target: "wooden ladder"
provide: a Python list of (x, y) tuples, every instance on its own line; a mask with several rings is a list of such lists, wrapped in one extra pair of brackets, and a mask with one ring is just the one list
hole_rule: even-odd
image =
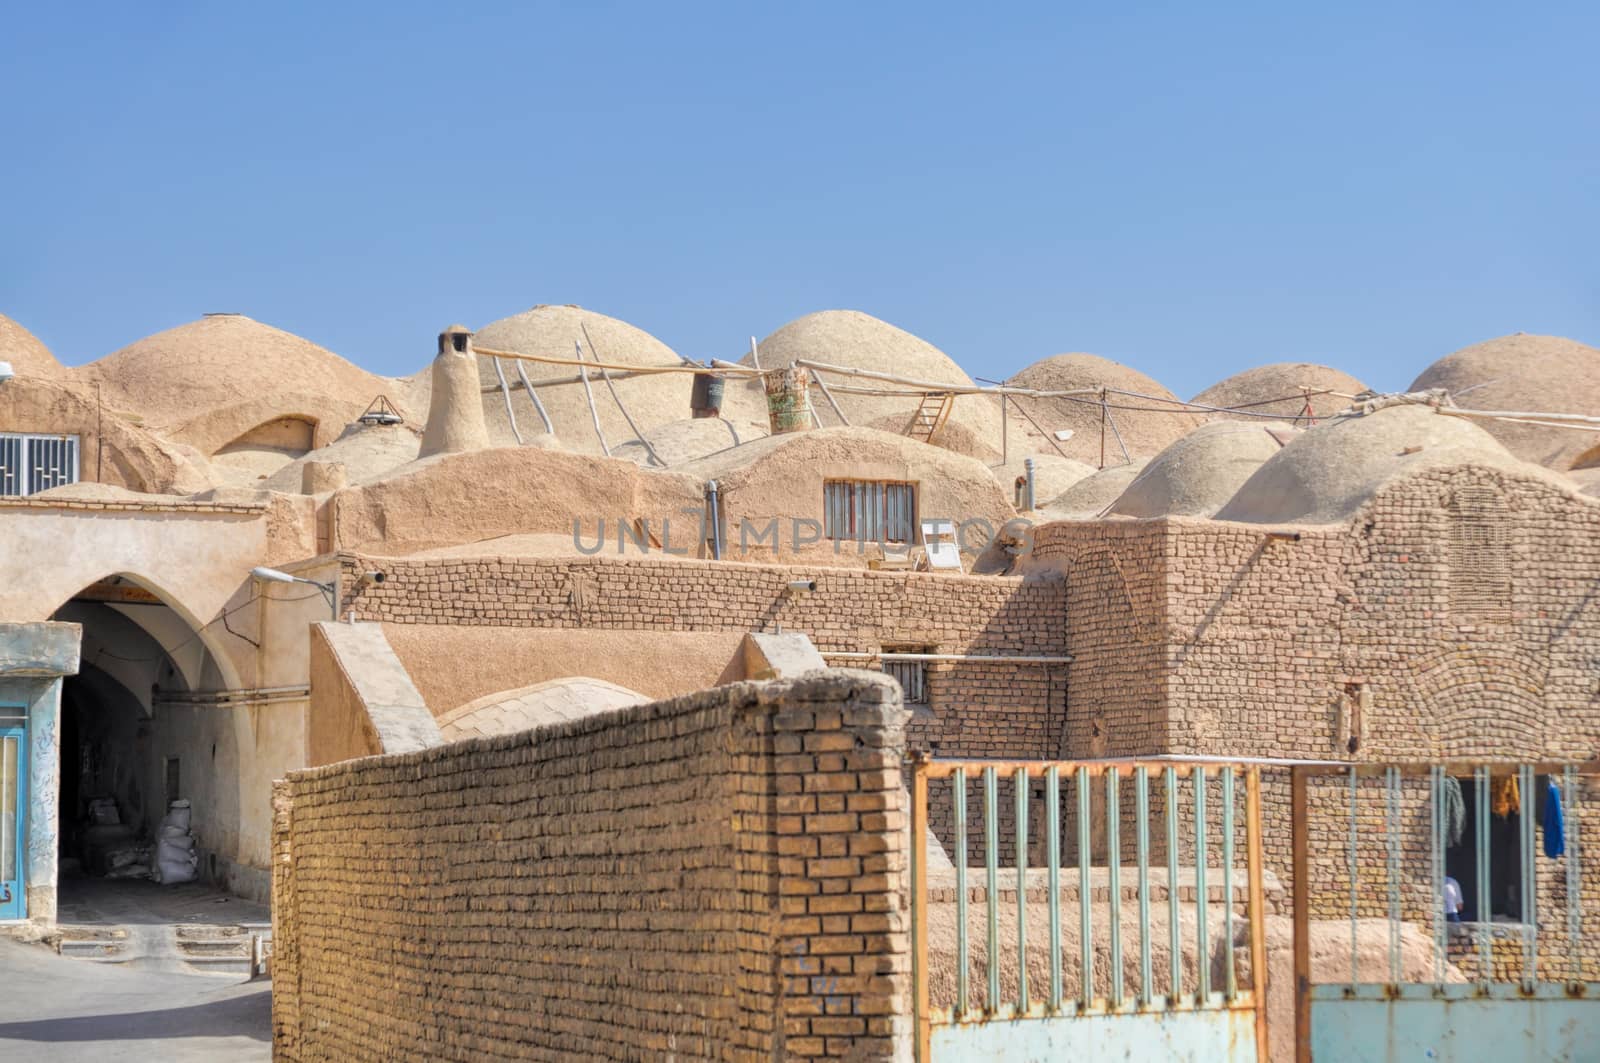
[(931, 442), (932, 438), (946, 423), (953, 407), (954, 393), (924, 393), (919, 407), (905, 430), (905, 435), (923, 442)]

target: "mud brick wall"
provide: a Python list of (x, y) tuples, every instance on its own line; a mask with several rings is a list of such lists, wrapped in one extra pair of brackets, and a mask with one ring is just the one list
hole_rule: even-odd
[(882, 674), (831, 671), (773, 684), (744, 683), (528, 732), (325, 766), (293, 774), (274, 794), (274, 1039), (279, 1061), (347, 1060), (900, 1058), (909, 1049), (909, 945), (903, 895), (907, 838), (900, 765), (905, 755), (900, 689)]
[[(1054, 524), (1035, 530), (1035, 556), (1065, 573), (1069, 694), (1066, 756), (1190, 754), (1363, 761), (1475, 759), (1583, 761), (1600, 754), (1600, 692), (1593, 663), (1600, 659), (1600, 508), (1547, 481), (1499, 470), (1460, 467), (1426, 472), (1389, 484), (1344, 525), (1278, 528), (1186, 518), (1094, 524)], [(1288, 774), (1268, 771), (1262, 788), (1269, 866), (1286, 877), (1291, 850)]]
[(1057, 567), (1065, 573), (1066, 652), (1072, 656), (1066, 724), (1059, 744), (1047, 754), (1062, 757), (1132, 756), (1167, 750), (1171, 744), (1165, 690), (1166, 626), (1168, 579), (1166, 522), (1056, 523), (1035, 530), (1034, 556), (1037, 563)]
[[(691, 631), (797, 630), (806, 633), (832, 666), (870, 667), (872, 662), (834, 655), (908, 647), (937, 653), (1053, 657), (1065, 653), (1068, 583), (1054, 572), (1026, 579), (642, 558), (393, 560), (343, 555), (344, 608), (364, 620), (405, 623)], [(907, 746), (945, 756), (1030, 758), (1055, 755), (1068, 725), (1066, 664), (932, 661), (926, 670), (930, 711), (915, 716), (906, 727)], [(947, 847), (955, 835), (947, 801), (935, 803), (934, 829)], [(385, 582), (360, 587), (360, 572), (384, 570)], [(815, 592), (789, 593), (790, 581), (815, 579)], [(1005, 853), (1014, 849), (1010, 830), (1003, 830)], [(1015, 821), (1009, 805), (1002, 815), (1007, 828)]]

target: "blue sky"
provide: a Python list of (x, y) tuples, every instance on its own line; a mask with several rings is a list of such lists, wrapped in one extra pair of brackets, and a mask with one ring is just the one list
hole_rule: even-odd
[(1185, 395), (1249, 365), (1292, 359), (1332, 362), (1381, 387), (1399, 387), (1440, 354), (1518, 329), (1600, 342), (1600, 79), (1593, 73), (1600, 4), (1411, 4), (1241, 5), (585, 4), (317, 4), (9, 4), (0, 26), (0, 112), (9, 152), (0, 172), (0, 309), (36, 332), (66, 362), (82, 362), (208, 311), (238, 311), (305, 336), (381, 373), (410, 373), (425, 364), (443, 323), (479, 325), (538, 303), (576, 303), (632, 321), (690, 357), (738, 356), (756, 336), (817, 308), (858, 307), (928, 338), (978, 376), (1002, 376), (1048, 354), (1083, 349), (1128, 362)]

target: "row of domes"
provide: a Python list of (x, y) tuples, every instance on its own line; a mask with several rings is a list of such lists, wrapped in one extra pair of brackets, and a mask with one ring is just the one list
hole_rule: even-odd
[[(0, 356), (21, 374), (98, 385), (106, 403), (210, 455), (277, 413), (320, 425), (316, 446), (326, 445), (379, 394), (388, 394), (414, 425), (427, 415), (428, 373), (401, 380), (376, 376), (309, 341), (240, 315), (212, 315), (146, 338), (92, 363), (67, 369), (28, 330), (0, 315)], [(1039, 360), (1007, 379), (1006, 384), (1042, 390), (1106, 389), (1104, 396), (1011, 399), (1002, 407), (990, 396), (959, 397), (938, 443), (994, 464), (1003, 450), (1099, 466), (1150, 459), (1218, 415), (1184, 410), (1173, 393), (1135, 369), (1090, 354), (1062, 354)], [(1467, 348), (1433, 363), (1417, 378), (1413, 388), (1444, 387), (1470, 408), (1600, 414), (1600, 350), (1563, 338), (1515, 334)], [(763, 369), (805, 358), (937, 384), (971, 385), (971, 378), (943, 351), (909, 333), (858, 311), (822, 311), (785, 324), (758, 345)], [(479, 346), (570, 360), (578, 345), (609, 365), (676, 366), (684, 359), (655, 337), (620, 320), (571, 306), (540, 306), (484, 326), (476, 335)], [(1335, 368), (1283, 362), (1238, 373), (1198, 394), (1194, 402), (1297, 422), (1306, 411), (1321, 419), (1344, 407), (1365, 385)], [(601, 380), (590, 380), (602, 429), (597, 435), (584, 385), (570, 365), (522, 363), (563, 446), (586, 453), (627, 447), (636, 435)], [(646, 437), (688, 419), (691, 379), (687, 374), (621, 375), (611, 383)], [(1520, 458), (1565, 470), (1591, 441), (1583, 432), (1488, 420), (1482, 426)], [(901, 432), (921, 401), (915, 394), (866, 395), (835, 378), (834, 398), (851, 424)], [(511, 415), (525, 437), (543, 432), (542, 420), (526, 396), (515, 389), (510, 417), (502, 393), (485, 392), (484, 403), (494, 443), (512, 444)], [(726, 387), (722, 416), (740, 432), (761, 431), (766, 402), (758, 381), (730, 378)], [(838, 423), (831, 401), (813, 401), (823, 425)], [(860, 379), (848, 383), (895, 391), (893, 384)], [(483, 382), (495, 383), (495, 366), (483, 360)], [(513, 389), (520, 387), (513, 362), (503, 365)]]

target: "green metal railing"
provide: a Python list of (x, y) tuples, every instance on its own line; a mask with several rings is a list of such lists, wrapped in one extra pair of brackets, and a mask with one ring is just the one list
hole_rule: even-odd
[[(912, 847), (913, 970), (919, 1059), (927, 1060), (933, 1028), (1004, 1020), (1146, 1015), (1181, 1010), (1255, 1010), (1257, 1058), (1266, 1058), (1264, 890), (1259, 766), (1234, 762), (1096, 761), (985, 762), (918, 759), (912, 761)], [(956, 929), (954, 999), (948, 1007), (932, 1006), (929, 988), (929, 869), (927, 852), (930, 782), (948, 780), (954, 839), (952, 858)], [(1043, 841), (1049, 985), (1039, 1000), (1028, 975), (1030, 811), (1031, 783), (1043, 778)], [(1004, 777), (1013, 785), (1017, 981), (1013, 997), (1002, 1000), (1001, 988), (999, 780)], [(974, 1000), (969, 976), (971, 883), (968, 791), (975, 782), (981, 786), (986, 985), (981, 1005)], [(1165, 828), (1170, 964), (1165, 993), (1158, 993), (1153, 968), (1151, 855), (1152, 789), (1165, 807), (1155, 815)], [(1063, 813), (1074, 805), (1078, 879), (1078, 994), (1065, 1000), (1061, 899)], [(1237, 818), (1236, 785), (1241, 775), (1245, 783), (1245, 845), (1252, 986), (1244, 990), (1238, 983), (1233, 931)], [(1137, 994), (1130, 1002), (1124, 971), (1123, 909), (1124, 783), (1131, 785), (1138, 959)], [(1222, 927), (1220, 943), (1227, 979), (1221, 992), (1212, 991), (1210, 961), (1214, 939), (1207, 913), (1212, 886), (1208, 835), (1220, 836)], [(1184, 849), (1193, 853), (1196, 975), (1187, 985), (1183, 976), (1179, 870)], [(1104, 830), (1100, 863), (1106, 874), (1106, 943), (1111, 973), (1102, 986), (1095, 974), (1094, 829), (1097, 817)], [(1192, 840), (1179, 838), (1180, 806), (1193, 805)], [(1104, 791), (1099, 818), (1093, 807), (1097, 782)], [(1221, 796), (1215, 812), (1206, 795), (1214, 784)]]

